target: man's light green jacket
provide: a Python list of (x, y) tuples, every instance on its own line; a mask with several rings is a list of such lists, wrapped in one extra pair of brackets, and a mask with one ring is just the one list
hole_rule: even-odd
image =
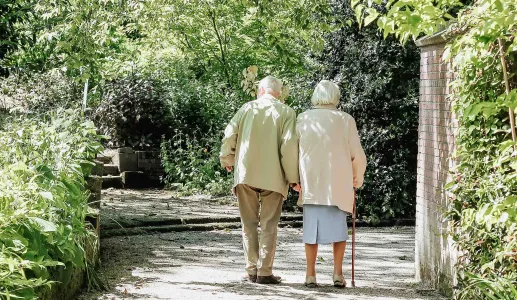
[(257, 100), (246, 103), (239, 109), (226, 128), (221, 149), (220, 158), (222, 167), (234, 166), (234, 187), (239, 184), (246, 184), (253, 187), (280, 193), (286, 198), (288, 191), (288, 183), (299, 183), (298, 156), (298, 143), (296, 133), (296, 115), (293, 109), (279, 101), (271, 95), (266, 94)]

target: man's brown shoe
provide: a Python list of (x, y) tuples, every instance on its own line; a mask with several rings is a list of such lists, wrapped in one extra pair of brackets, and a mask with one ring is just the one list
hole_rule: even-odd
[(257, 275), (248, 275), (250, 274), (243, 276), (242, 279), (244, 281), (248, 281), (254, 283), (256, 283), (257, 279)]
[(282, 277), (270, 275), (272, 276), (257, 276), (257, 280), (256, 282), (260, 284), (277, 284), (281, 283), (281, 278)]

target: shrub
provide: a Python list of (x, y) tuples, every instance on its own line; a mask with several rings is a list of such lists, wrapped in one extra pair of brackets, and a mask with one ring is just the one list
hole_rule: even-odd
[(59, 70), (55, 69), (44, 73), (36, 74), (12, 74), (7, 78), (0, 80), (0, 107), (4, 105), (10, 108), (15, 107), (34, 114), (44, 113), (61, 108), (67, 108), (80, 107), (82, 88), (67, 77)]
[(160, 81), (149, 77), (143, 77), (136, 75), (128, 78), (116, 79), (107, 83), (103, 86), (104, 93), (97, 108), (93, 111), (93, 118), (100, 131), (105, 135), (109, 136), (111, 140), (106, 144), (110, 147), (132, 147), (139, 150), (150, 149), (158, 149), (163, 135), (169, 136), (172, 131), (172, 119), (166, 105), (167, 93)]
[[(451, 236), (461, 253), (456, 264), (461, 289), (456, 292), (459, 299), (514, 299), (515, 291), (507, 290), (501, 294), (505, 282), (517, 285), (517, 188), (517, 158), (515, 150), (516, 143), (512, 141), (508, 107), (514, 108), (517, 97), (517, 82), (510, 80), (509, 85), (512, 90), (507, 97), (503, 84), (504, 80), (499, 52), (484, 50), (493, 48), (493, 44), (462, 44), (458, 41), (462, 48), (453, 61), (458, 68), (452, 87), (456, 92), (453, 96), (454, 111), (460, 125), (456, 138), (456, 156), (458, 160), (452, 176), (453, 180), (447, 187), (451, 193), (450, 205), (447, 215), (452, 225)], [(510, 72), (509, 79), (515, 78), (517, 71), (517, 56), (509, 54), (505, 59)]]
[(227, 171), (221, 168), (219, 160), (219, 154), (221, 134), (215, 134), (210, 137), (199, 140), (195, 138), (191, 138), (183, 133), (177, 133), (172, 140), (163, 140), (161, 147), (161, 153), (162, 161), (166, 175), (164, 179), (166, 184), (181, 183), (183, 192), (187, 193), (206, 192), (216, 196), (226, 195), (229, 194), (233, 183), (233, 178), (232, 173), (228, 174)]
[(223, 84), (200, 81), (188, 72), (179, 73), (165, 81), (168, 91), (166, 107), (170, 113), (174, 134), (164, 137), (161, 146), (161, 153), (164, 166), (166, 184), (183, 183), (183, 191), (187, 193), (205, 192), (215, 195), (226, 195), (230, 193), (230, 189), (233, 182), (233, 177), (220, 167), (219, 158), (219, 152), (224, 128), (239, 104), (241, 97), (230, 90)]
[(11, 120), (0, 133), (0, 248), (0, 298), (19, 297), (30, 299), (35, 298), (35, 288), (52, 284), (51, 274), (58, 274), (60, 280), (67, 280), (73, 268), (86, 268), (90, 262), (86, 260), (83, 245), (94, 233), (85, 226), (85, 218), (87, 211), (87, 193), (84, 187), (84, 176), (90, 173), (93, 160), (102, 148), (93, 123), (85, 120), (78, 111), (61, 110), (56, 113), (49, 114), (43, 119), (28, 119), (21, 117)]

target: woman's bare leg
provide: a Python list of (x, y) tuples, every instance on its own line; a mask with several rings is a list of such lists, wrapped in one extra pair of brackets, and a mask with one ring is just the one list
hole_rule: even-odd
[(342, 241), (344, 242), (339, 242), (333, 243), (333, 247), (334, 265), (334, 270), (333, 274), (338, 275), (342, 275), (343, 273), (342, 267), (344, 256), (346, 245), (346, 241)]
[(318, 244), (305, 244), (306, 262), (307, 267), (306, 268), (306, 276), (316, 276), (316, 272), (315, 268), (318, 249)]

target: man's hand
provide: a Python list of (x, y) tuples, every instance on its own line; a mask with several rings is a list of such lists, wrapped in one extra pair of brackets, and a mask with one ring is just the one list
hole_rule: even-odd
[(233, 166), (228, 166), (225, 168), (227, 171), (228, 172), (232, 172), (233, 168)]

